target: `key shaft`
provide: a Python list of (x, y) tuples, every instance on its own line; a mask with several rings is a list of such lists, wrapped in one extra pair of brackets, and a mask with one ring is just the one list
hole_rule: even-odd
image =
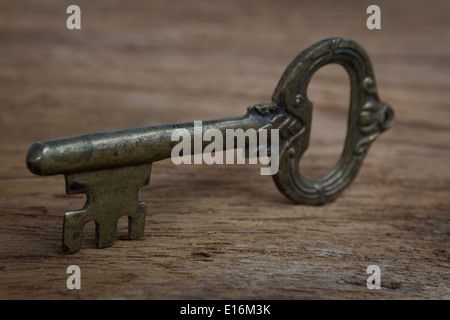
[[(112, 168), (145, 164), (169, 158), (173, 147), (179, 142), (172, 140), (172, 134), (174, 130), (185, 129), (189, 131), (193, 144), (194, 128), (194, 122), (136, 128), (124, 130), (90, 134), (38, 142), (30, 147), (27, 157), (27, 165), (30, 171), (39, 175), (47, 175), (68, 174)], [(258, 113), (252, 112), (240, 117), (203, 121), (202, 124), (203, 130), (214, 129), (220, 130), (224, 136), (227, 129), (258, 129), (268, 121)]]

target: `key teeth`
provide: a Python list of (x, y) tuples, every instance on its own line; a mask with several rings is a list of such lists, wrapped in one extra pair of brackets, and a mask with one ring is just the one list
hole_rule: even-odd
[(76, 220), (81, 220), (84, 210), (79, 210), (81, 211), (68, 212), (64, 215), (63, 230), (63, 242), (62, 247), (64, 252), (74, 253), (78, 252), (81, 248), (82, 238), (82, 232), (84, 223)]
[[(85, 215), (87, 210), (78, 210), (80, 211), (67, 212), (64, 217), (63, 234), (63, 243), (62, 247), (64, 252), (76, 253), (81, 250), (83, 228), (86, 222), (84, 221), (78, 221)], [(138, 201), (136, 212), (136, 214), (132, 216), (128, 216), (128, 235), (130, 240), (137, 240), (142, 238), (144, 234), (146, 211), (146, 201)], [(114, 220), (109, 226), (107, 222), (99, 223), (95, 221), (95, 242), (96, 248), (104, 248), (113, 245), (115, 242), (117, 234), (117, 225), (118, 221)]]
[[(87, 206), (85, 209), (66, 213), (64, 217), (63, 230), (63, 243), (62, 247), (64, 252), (77, 253), (81, 248), (83, 227), (87, 221), (84, 221), (83, 217), (87, 215)], [(95, 242), (96, 248), (104, 248), (113, 245), (115, 242), (117, 234), (117, 226), (118, 220), (114, 220), (110, 225), (107, 221), (100, 222), (102, 223), (95, 222)], [(136, 211), (133, 216), (128, 216), (128, 235), (130, 240), (137, 240), (142, 238), (144, 234), (146, 213), (146, 201), (138, 201)]]
[(145, 225), (146, 209), (146, 202), (144, 201), (138, 201), (138, 204), (135, 216), (133, 217), (129, 216), (128, 231), (128, 235), (131, 240), (137, 240), (142, 238), (144, 234)]
[(97, 248), (104, 248), (112, 245), (115, 243), (117, 232), (117, 220), (115, 220), (111, 222), (113, 223), (108, 224), (107, 222), (95, 223), (96, 224), (95, 235), (95, 244)]

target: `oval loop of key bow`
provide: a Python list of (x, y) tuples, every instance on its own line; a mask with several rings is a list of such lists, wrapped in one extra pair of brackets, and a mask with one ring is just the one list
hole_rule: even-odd
[[(302, 52), (291, 62), (282, 76), (272, 96), (273, 103), (279, 106), (288, 116), (298, 120), (302, 125), (300, 130), (293, 130), (290, 135), (280, 142), (279, 171), (273, 178), (279, 190), (290, 199), (298, 203), (310, 205), (320, 205), (334, 200), (353, 180), (357, 174), (371, 143), (385, 130), (393, 124), (394, 114), (390, 106), (379, 100), (372, 66), (369, 58), (365, 51), (354, 41), (343, 38), (333, 38), (323, 40), (313, 45)], [(342, 65), (349, 74), (351, 82), (351, 98), (346, 139), (343, 151), (337, 164), (325, 177), (318, 179), (309, 179), (301, 175), (299, 165), (300, 160), (308, 146), (311, 128), (312, 104), (307, 97), (307, 88), (311, 78), (318, 69), (330, 63), (336, 63)]]

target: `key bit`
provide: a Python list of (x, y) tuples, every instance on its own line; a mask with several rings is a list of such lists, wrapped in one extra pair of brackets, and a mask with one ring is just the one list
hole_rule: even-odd
[[(281, 77), (269, 103), (259, 103), (248, 108), (246, 115), (240, 117), (203, 121), (203, 130), (217, 129), (224, 135), (227, 129), (254, 129), (259, 133), (263, 129), (278, 129), (280, 138), (278, 158), (278, 170), (273, 179), (279, 191), (296, 203), (307, 205), (321, 205), (335, 200), (356, 176), (370, 145), (379, 135), (393, 124), (394, 114), (390, 106), (379, 100), (371, 63), (365, 51), (353, 41), (345, 38), (333, 38), (320, 41), (300, 53), (289, 65)], [(92, 134), (37, 142), (30, 147), (27, 156), (27, 166), (32, 173), (39, 175), (49, 175), (64, 174), (66, 179), (66, 190), (68, 194), (85, 193), (88, 199), (82, 209), (65, 213), (63, 232), (63, 250), (72, 253), (80, 251), (83, 226), (89, 221), (96, 221), (95, 243), (98, 248), (110, 246), (115, 242), (118, 218), (128, 215), (129, 223), (128, 234), (131, 239), (140, 239), (144, 234), (146, 203), (138, 200), (138, 190), (149, 183), (152, 163), (171, 157), (171, 151), (178, 142), (171, 139), (174, 130), (186, 129), (194, 137), (194, 123), (190, 122)], [(299, 160), (308, 147), (311, 126), (312, 104), (307, 97), (307, 88), (312, 75), (321, 67), (331, 63), (341, 64), (347, 71), (351, 79), (351, 96), (346, 139), (341, 157), (334, 169), (325, 177), (314, 180), (303, 177), (299, 170)], [(203, 141), (202, 150), (208, 144)]]
[(143, 236), (144, 232), (146, 205), (145, 201), (138, 201), (138, 192), (141, 187), (149, 184), (151, 169), (151, 163), (139, 166), (132, 166), (66, 175), (66, 186), (67, 194), (85, 193), (87, 197), (86, 205), (82, 209), (66, 213), (64, 217), (63, 234), (63, 250), (76, 253), (81, 247), (81, 236), (84, 225), (90, 221), (95, 221), (95, 241), (96, 247), (101, 248), (109, 246), (115, 243), (118, 220), (124, 215), (128, 216), (128, 235), (130, 239), (139, 239)]

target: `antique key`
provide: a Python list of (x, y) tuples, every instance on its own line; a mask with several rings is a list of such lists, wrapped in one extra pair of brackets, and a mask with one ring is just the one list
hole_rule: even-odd
[[(203, 122), (203, 130), (213, 128), (225, 133), (226, 129), (277, 129), (280, 137), (278, 159), (278, 171), (273, 176), (277, 188), (287, 197), (299, 204), (318, 205), (334, 200), (355, 177), (372, 141), (393, 124), (394, 113), (390, 107), (379, 100), (371, 63), (365, 51), (353, 41), (345, 38), (332, 38), (320, 41), (303, 51), (290, 63), (280, 79), (272, 97), (272, 102), (252, 105), (244, 116)], [(32, 173), (40, 175), (65, 174), (67, 194), (85, 193), (88, 199), (82, 209), (65, 213), (63, 228), (63, 250), (73, 253), (80, 250), (83, 226), (89, 221), (95, 221), (96, 226), (95, 237), (96, 247), (102, 248), (115, 243), (118, 218), (127, 215), (129, 220), (128, 229), (129, 238), (138, 239), (143, 236), (147, 203), (138, 200), (138, 189), (149, 184), (152, 162), (171, 157), (171, 150), (177, 142), (170, 139), (174, 129), (185, 129), (194, 135), (194, 122), (99, 133), (37, 142), (30, 147), (27, 156), (27, 166)], [(351, 97), (346, 140), (341, 157), (334, 169), (325, 177), (314, 180), (303, 177), (299, 171), (299, 161), (308, 146), (311, 126), (312, 106), (306, 95), (308, 84), (313, 74), (321, 67), (331, 63), (338, 63), (346, 69), (351, 79)]]

